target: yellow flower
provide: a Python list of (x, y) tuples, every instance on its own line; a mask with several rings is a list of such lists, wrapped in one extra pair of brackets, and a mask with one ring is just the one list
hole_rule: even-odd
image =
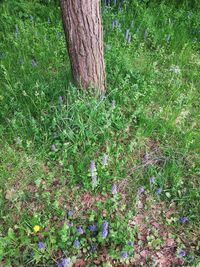
[(41, 231), (40, 230), (41, 227), (39, 225), (35, 225), (33, 228), (35, 232)]

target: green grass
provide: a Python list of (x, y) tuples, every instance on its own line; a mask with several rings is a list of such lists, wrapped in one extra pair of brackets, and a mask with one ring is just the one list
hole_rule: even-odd
[[(184, 266), (198, 266), (199, 258), (198, 253), (200, 198), (199, 175), (200, 171), (199, 160), (200, 145), (199, 122), (199, 75), (200, 67), (199, 46), (200, 38), (198, 9), (182, 4), (178, 5), (152, 2), (148, 5), (141, 1), (125, 2), (121, 12), (113, 8), (103, 13), (105, 56), (107, 76), (107, 92), (104, 98), (96, 98), (92, 92), (81, 92), (71, 84), (70, 64), (67, 56), (59, 9), (53, 1), (44, 2), (38, 1), (21, 1), (10, 3), (4, 0), (0, 5), (0, 23), (2, 30), (0, 34), (0, 133), (1, 139), (0, 166), (0, 201), (1, 205), (0, 228), (0, 263), (4, 266), (54, 266), (63, 255), (74, 260), (81, 255), (72, 246), (76, 235), (75, 230), (65, 225), (67, 211), (73, 209), (75, 214), (73, 218), (74, 225), (84, 225), (85, 230), (94, 220), (100, 230), (104, 219), (109, 220), (111, 233), (107, 242), (97, 235), (91, 236), (87, 229), (81, 245), (85, 250), (81, 257), (89, 259), (99, 255), (91, 253), (88, 248), (92, 242), (97, 243), (100, 255), (105, 246), (112, 258), (117, 259), (121, 250), (128, 250), (126, 244), (129, 239), (136, 240), (137, 229), (128, 228), (128, 220), (134, 216), (138, 188), (144, 185), (146, 194), (169, 206), (175, 206), (176, 213), (171, 221), (164, 219), (164, 223), (172, 227), (173, 234), (179, 238), (183, 234), (188, 243), (180, 242), (178, 248), (186, 248), (188, 254), (195, 257), (194, 263), (188, 263), (186, 256)], [(81, 196), (88, 192), (99, 199), (88, 211), (81, 210)], [(90, 170), (90, 160), (96, 160), (98, 179), (98, 188), (92, 188)], [(109, 195), (113, 182), (124, 185), (122, 192), (114, 199)], [(36, 246), (40, 240), (45, 240), (46, 247), (43, 253)], [(178, 222), (181, 216), (188, 216), (189, 222), (183, 226)], [(127, 43), (124, 37), (127, 28), (131, 36), (131, 43)], [(103, 167), (101, 163), (104, 154), (108, 155), (108, 165)], [(41, 233), (34, 233), (33, 227), (38, 224), (42, 227)], [(149, 184), (149, 177), (155, 177), (156, 181), (152, 188)], [(112, 29), (113, 19), (118, 19), (118, 27)], [(157, 187), (162, 189), (161, 195), (157, 198), (156, 191)], [(150, 157), (146, 163), (143, 157), (146, 152)], [(34, 58), (36, 66), (31, 65)], [(124, 203), (123, 194), (127, 196)], [(59, 100), (62, 95), (63, 101)]]

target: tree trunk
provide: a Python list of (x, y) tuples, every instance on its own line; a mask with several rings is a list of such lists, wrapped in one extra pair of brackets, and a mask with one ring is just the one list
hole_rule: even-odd
[(63, 20), (64, 30), (66, 38), (67, 47), (70, 59), (72, 72), (75, 83), (85, 89), (91, 86), (98, 90), (102, 95), (105, 90), (105, 70), (103, 52), (103, 42), (102, 25), (100, 13), (100, 0), (60, 0), (62, 16)]

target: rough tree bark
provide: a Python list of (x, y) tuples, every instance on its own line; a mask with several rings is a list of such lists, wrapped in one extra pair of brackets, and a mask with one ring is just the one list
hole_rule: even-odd
[(64, 30), (66, 38), (67, 47), (70, 59), (72, 72), (75, 83), (85, 89), (91, 86), (99, 90), (101, 94), (105, 92), (105, 71), (103, 51), (103, 44), (102, 23), (100, 13), (100, 0), (60, 0), (61, 11), (62, 15)]

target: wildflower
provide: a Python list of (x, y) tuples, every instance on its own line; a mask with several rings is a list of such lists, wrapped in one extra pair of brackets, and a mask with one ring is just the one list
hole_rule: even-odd
[(185, 250), (181, 250), (179, 253), (180, 258), (181, 257), (185, 257), (186, 255), (186, 251)]
[(58, 99), (59, 104), (62, 105), (64, 101), (63, 97), (61, 96), (59, 96)]
[(131, 35), (129, 35), (128, 38), (127, 42), (130, 43), (131, 43)]
[(55, 144), (54, 143), (51, 147), (51, 149), (53, 152), (57, 152), (58, 150)]
[(117, 194), (117, 186), (118, 185), (114, 184), (113, 183), (111, 191), (113, 195)]
[(71, 221), (69, 221), (68, 224), (69, 227), (72, 227), (73, 226), (73, 222)]
[(180, 66), (172, 65), (171, 64), (170, 71), (175, 73), (176, 74), (180, 74), (181, 72), (180, 68), (178, 67)]
[(73, 244), (74, 248), (77, 248), (81, 245), (80, 244), (78, 239), (74, 240)]
[(69, 265), (70, 261), (69, 259), (65, 258), (63, 258), (57, 266), (58, 267), (67, 267)]
[(39, 225), (35, 225), (33, 228), (35, 232), (36, 232), (40, 231), (41, 227)]
[(15, 25), (15, 32), (18, 33), (19, 32), (19, 28), (18, 25)]
[(96, 165), (95, 160), (92, 160), (90, 164), (90, 170), (92, 174), (96, 172)]
[(144, 161), (148, 161), (149, 159), (149, 155), (146, 151), (143, 157)]
[(116, 105), (116, 101), (114, 100), (112, 100), (112, 109), (115, 109)]
[(195, 257), (193, 256), (189, 256), (188, 259), (189, 264), (190, 263), (194, 261)]
[(96, 187), (97, 185), (97, 175), (92, 175), (92, 183), (93, 187)]
[(97, 228), (95, 224), (92, 224), (91, 226), (90, 224), (88, 228), (90, 232), (94, 232), (96, 229)]
[(120, 256), (121, 258), (126, 259), (128, 257), (128, 253), (126, 251), (122, 251), (120, 254)]
[(37, 66), (37, 63), (35, 59), (33, 58), (31, 61), (32, 66), (35, 67)]
[(40, 241), (38, 244), (38, 248), (41, 249), (41, 250), (45, 248), (45, 244), (44, 243)]
[(69, 210), (67, 214), (70, 219), (73, 215), (73, 211)]
[(167, 45), (168, 44), (169, 44), (171, 37), (169, 33), (166, 38)]
[(48, 19), (48, 24), (51, 24), (51, 20), (49, 16)]
[(125, 40), (128, 41), (129, 33), (129, 29), (126, 29), (125, 36)]
[(146, 30), (145, 29), (144, 35), (144, 39), (147, 39), (148, 35), (148, 31)]
[(104, 154), (102, 161), (102, 165), (104, 166), (107, 165), (108, 157), (108, 155)]
[(83, 228), (79, 226), (78, 228), (77, 226), (77, 231), (79, 234), (83, 234), (84, 233)]
[(161, 188), (157, 188), (156, 193), (158, 195), (160, 195), (162, 191), (162, 189)]
[(95, 244), (91, 244), (90, 248), (92, 252), (95, 252), (97, 248), (97, 245)]
[(108, 234), (108, 227), (109, 225), (107, 221), (104, 221), (102, 227), (102, 229), (101, 234), (103, 238), (106, 238)]
[(154, 183), (155, 179), (154, 177), (150, 177), (149, 180), (151, 184)]
[(31, 15), (30, 14), (29, 18), (32, 23), (33, 20), (33, 16)]
[(189, 12), (188, 10), (187, 15), (189, 19), (192, 15), (192, 12), (190, 11)]
[(180, 223), (184, 224), (184, 223), (188, 222), (188, 218), (184, 216), (179, 218)]
[(132, 246), (134, 246), (134, 242), (129, 240), (128, 242), (128, 246), (134, 247)]
[(138, 194), (140, 194), (144, 193), (145, 189), (144, 186), (141, 186), (138, 190)]

